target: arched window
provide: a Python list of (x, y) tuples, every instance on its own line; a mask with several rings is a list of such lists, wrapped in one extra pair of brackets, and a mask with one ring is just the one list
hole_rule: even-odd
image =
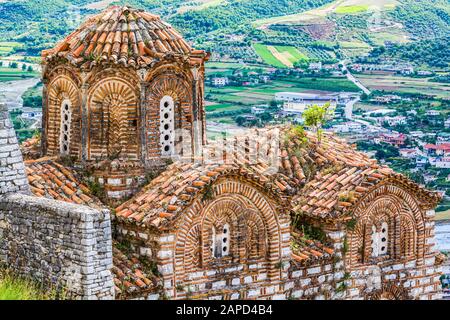
[(372, 232), (371, 236), (372, 244), (371, 242), (372, 253), (372, 257), (376, 257), (381, 256), (387, 254), (388, 250), (388, 225), (386, 222), (382, 222), (381, 227), (381, 228), (378, 232), (375, 225), (372, 225)]
[(99, 82), (90, 89), (89, 98), (89, 113), (88, 117), (89, 129), (89, 141), (88, 145), (89, 159), (104, 158), (117, 159), (115, 158), (137, 159), (139, 154), (138, 137), (138, 113), (137, 109), (138, 101), (135, 89), (129, 84), (117, 78), (109, 78)]
[(68, 155), (70, 151), (70, 139), (71, 141), (70, 131), (72, 115), (71, 105), (71, 101), (67, 99), (64, 99), (61, 104), (61, 116), (60, 139), (60, 155)]
[(168, 156), (173, 155), (175, 150), (174, 146), (175, 136), (174, 111), (174, 101), (172, 97), (168, 96), (164, 96), (160, 102), (160, 138), (161, 156)]
[(218, 233), (215, 227), (212, 228), (212, 244), (211, 249), (212, 253), (215, 258), (219, 258), (224, 257), (229, 255), (230, 249), (230, 229), (229, 224), (225, 224), (222, 229)]
[(385, 222), (383, 222), (381, 228), (381, 230), (379, 234), (379, 255), (383, 255), (387, 254), (388, 250), (388, 224)]

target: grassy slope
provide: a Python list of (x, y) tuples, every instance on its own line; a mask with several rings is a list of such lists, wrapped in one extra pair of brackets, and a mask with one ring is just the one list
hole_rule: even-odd
[(270, 65), (280, 68), (286, 68), (286, 66), (277, 59), (273, 55), (268, 49), (266, 46), (258, 43), (254, 43), (253, 46), (258, 55), (264, 60), (264, 62)]
[(47, 287), (45, 291), (34, 282), (25, 278), (21, 278), (16, 276), (10, 272), (0, 269), (0, 300), (44, 300), (57, 299), (58, 297), (52, 289)]
[(290, 46), (275, 46), (276, 50), (281, 53), (287, 52), (293, 57), (289, 59), (292, 63), (295, 63), (302, 60), (308, 60), (308, 57), (304, 54), (294, 47)]
[(335, 12), (339, 14), (350, 14), (364, 12), (368, 10), (369, 6), (370, 5), (350, 5), (346, 6), (340, 6), (336, 8)]

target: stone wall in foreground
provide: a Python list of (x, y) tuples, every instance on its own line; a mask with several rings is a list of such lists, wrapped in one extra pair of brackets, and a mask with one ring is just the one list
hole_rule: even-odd
[(110, 214), (108, 210), (99, 211), (91, 208), (48, 199), (19, 194), (0, 195), (0, 263), (5, 264), (19, 274), (30, 276), (44, 283), (50, 282), (54, 285), (61, 285), (66, 289), (69, 296), (78, 299), (114, 299), (113, 277), (111, 272), (112, 264), (112, 246)]

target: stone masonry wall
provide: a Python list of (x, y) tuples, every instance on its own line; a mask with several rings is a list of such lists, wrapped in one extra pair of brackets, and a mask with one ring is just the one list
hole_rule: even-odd
[(62, 285), (72, 297), (79, 299), (114, 299), (114, 289), (111, 271), (112, 265), (112, 248), (110, 214), (108, 210), (99, 211), (91, 208), (48, 199), (16, 194), (4, 196), (0, 202), (0, 263), (4, 263), (18, 273), (31, 276), (36, 279), (43, 282), (50, 281), (54, 284)]
[(346, 300), (379, 299), (385, 294), (392, 294), (395, 298), (435, 300), (441, 298), (440, 279), (440, 267), (436, 265), (432, 246), (424, 259), (411, 259), (406, 262), (402, 260), (391, 260), (376, 264), (362, 265), (357, 268), (346, 268), (344, 246), (346, 231), (328, 231), (327, 234), (332, 241), (335, 253), (332, 258), (318, 260), (306, 265), (296, 266), (293, 261), (284, 261), (279, 270), (281, 278), (270, 279), (264, 262), (246, 265), (242, 264), (225, 265), (214, 269), (207, 268), (190, 272), (185, 281), (173, 283), (173, 254), (167, 250), (173, 247), (174, 235), (153, 233), (135, 226), (123, 224), (116, 226), (116, 238), (129, 244), (131, 250), (142, 257), (158, 263), (158, 268), (163, 280), (163, 293), (159, 290), (131, 297), (143, 299), (223, 299), (227, 300), (244, 299), (248, 300), (263, 299), (285, 300), (289, 299), (326, 300)]
[(8, 115), (8, 108), (4, 105), (0, 104), (0, 194), (4, 194), (14, 192), (29, 193), (29, 187), (25, 171), (25, 169), (22, 157), (14, 130)]

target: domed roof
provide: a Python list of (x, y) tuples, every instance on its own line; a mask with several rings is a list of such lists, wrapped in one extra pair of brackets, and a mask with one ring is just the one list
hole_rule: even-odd
[(76, 30), (52, 49), (43, 51), (42, 56), (45, 62), (55, 57), (65, 57), (73, 64), (88, 68), (94, 65), (108, 62), (137, 68), (144, 67), (155, 60), (160, 59), (167, 55), (189, 57), (190, 64), (200, 64), (207, 56), (206, 51), (194, 50), (171, 25), (161, 20), (159, 16), (154, 15), (139, 9), (134, 9), (123, 6), (112, 6), (100, 13), (89, 18)]

